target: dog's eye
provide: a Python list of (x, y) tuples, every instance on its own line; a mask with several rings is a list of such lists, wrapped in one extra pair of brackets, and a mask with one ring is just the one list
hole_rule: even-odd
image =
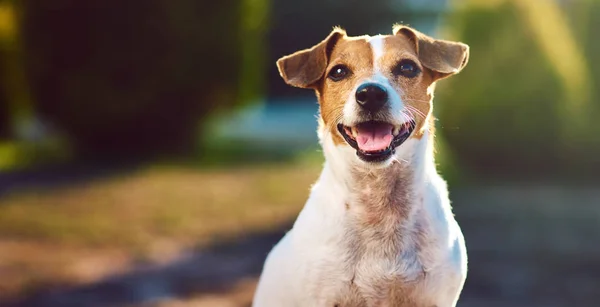
[(333, 67), (330, 71), (328, 75), (329, 78), (334, 81), (339, 81), (347, 77), (350, 73), (350, 71), (348, 67), (340, 64)]
[(393, 70), (394, 75), (398, 75), (403, 76), (409, 78), (413, 78), (417, 76), (420, 72), (419, 68), (415, 62), (411, 60), (403, 60), (398, 63), (398, 64)]

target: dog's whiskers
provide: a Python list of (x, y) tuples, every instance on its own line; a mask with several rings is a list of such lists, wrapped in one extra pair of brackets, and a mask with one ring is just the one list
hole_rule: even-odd
[(402, 110), (402, 112), (400, 113), (403, 118), (404, 122), (409, 122), (413, 119), (413, 115), (412, 117), (411, 114), (406, 113), (407, 110)]
[(408, 109), (413, 111), (424, 117), (426, 117), (426, 116), (422, 111), (418, 109), (413, 106), (408, 105), (407, 107)]
[(407, 105), (406, 108), (407, 111), (414, 117), (415, 114), (419, 116), (424, 119), (426, 118), (426, 115), (421, 111), (417, 109), (416, 108), (409, 105)]

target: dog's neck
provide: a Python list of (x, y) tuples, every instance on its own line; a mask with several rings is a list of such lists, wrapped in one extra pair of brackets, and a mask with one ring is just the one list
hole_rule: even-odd
[(424, 128), (423, 133), (420, 137), (412, 137), (396, 149), (395, 160), (388, 166), (377, 168), (369, 167), (352, 156), (354, 152), (350, 147), (346, 146), (342, 148), (335, 146), (332, 141), (322, 140), (326, 161), (323, 174), (334, 187), (330, 187), (344, 197), (346, 210), (350, 210), (360, 223), (387, 225), (399, 225), (410, 220), (423, 201), (423, 196), (428, 172), (436, 172), (433, 154), (433, 121), (429, 121), (431, 124)]

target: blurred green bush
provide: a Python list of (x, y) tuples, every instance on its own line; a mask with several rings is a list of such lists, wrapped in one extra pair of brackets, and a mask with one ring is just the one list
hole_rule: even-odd
[(0, 88), (0, 140), (9, 138), (10, 134), (11, 113), (8, 107), (8, 104), (5, 93), (3, 88)]
[(65, 131), (80, 154), (103, 156), (119, 156), (167, 150), (188, 149), (198, 132), (197, 125), (211, 110), (232, 105), (237, 99), (240, 52), (239, 27), (241, 10), (240, 1), (228, 0), (206, 2), (193, 0), (173, 1), (152, 0), (131, 2), (127, 1), (27, 0), (20, 4), (23, 49), (27, 74), (36, 110)]
[[(448, 20), (448, 27), (452, 30), (454, 37), (469, 44), (471, 48), (471, 58), (468, 66), (459, 77), (441, 82), (435, 111), (441, 119), (440, 133), (445, 139), (458, 162), (467, 171), (475, 175), (491, 177), (496, 175), (543, 176), (550, 174), (577, 175), (590, 168), (600, 154), (600, 139), (595, 135), (600, 129), (600, 121), (592, 119), (600, 115), (600, 109), (596, 101), (600, 96), (598, 63), (600, 59), (599, 44), (593, 37), (594, 29), (598, 29), (600, 17), (600, 5), (593, 1), (577, 3), (580, 7), (572, 7), (571, 15), (563, 15), (553, 2), (534, 8), (527, 3), (518, 1), (494, 1), (497, 5), (471, 0), (469, 5), (461, 6)], [(587, 33), (585, 37), (576, 37), (573, 33)], [(549, 32), (553, 27), (560, 27), (556, 33)]]

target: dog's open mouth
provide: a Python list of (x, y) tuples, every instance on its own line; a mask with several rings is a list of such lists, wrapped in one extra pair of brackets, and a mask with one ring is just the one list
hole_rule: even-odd
[(379, 162), (387, 160), (395, 152), (395, 148), (401, 145), (408, 138), (415, 128), (415, 122), (411, 121), (407, 122), (400, 126), (395, 126), (389, 123), (374, 121), (367, 121), (351, 127), (338, 124), (338, 130), (349, 145), (355, 149), (358, 156), (363, 160), (369, 162)]

